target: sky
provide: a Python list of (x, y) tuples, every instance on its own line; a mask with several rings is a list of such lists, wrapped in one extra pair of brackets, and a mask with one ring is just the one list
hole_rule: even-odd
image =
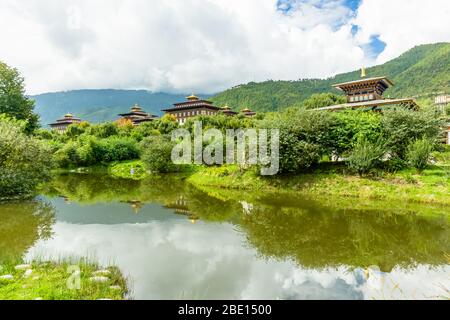
[(28, 94), (78, 89), (114, 88), (119, 89), (144, 89), (156, 92), (183, 93), (214, 93), (249, 81), (282, 80), (294, 80), (306, 78), (321, 78), (389, 61), (416, 45), (438, 42), (450, 42), (450, 1), (444, 0), (172, 0), (0, 0), (0, 60), (18, 69), (25, 78)]

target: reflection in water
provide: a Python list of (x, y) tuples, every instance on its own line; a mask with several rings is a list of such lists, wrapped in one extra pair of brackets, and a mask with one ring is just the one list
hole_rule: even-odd
[(0, 203), (0, 263), (7, 261), (16, 261), (20, 260), (26, 251), (39, 239), (48, 239), (51, 235), (52, 226), (55, 221), (54, 214), (54, 208), (48, 203), (36, 199), (35, 201)]
[(407, 267), (422, 263), (437, 265), (446, 263), (445, 253), (450, 251), (450, 230), (447, 218), (429, 218), (420, 216), (389, 214), (372, 211), (330, 209), (317, 207), (291, 208), (285, 208), (277, 206), (265, 206), (261, 205), (254, 207), (250, 214), (245, 215), (242, 220), (241, 225), (246, 234), (249, 241), (262, 255), (280, 259), (293, 259), (303, 266), (314, 268), (337, 267), (343, 265), (354, 267), (367, 267), (375, 265), (388, 272), (397, 266)]
[(442, 216), (403, 214), (379, 208), (379, 203), (365, 203), (363, 209), (335, 200), (332, 205), (325, 201), (283, 198), (279, 196), (240, 194), (231, 200), (218, 199), (192, 187), (176, 176), (142, 181), (126, 181), (91, 175), (67, 175), (54, 180), (44, 192), (55, 208), (57, 222), (53, 227), (54, 237), (38, 241), (28, 252), (27, 259), (35, 257), (88, 256), (96, 258), (103, 264), (116, 263), (133, 281), (135, 298), (162, 299), (204, 299), (208, 298), (237, 299), (311, 299), (433, 298), (446, 293), (439, 287), (449, 288), (448, 275), (450, 269), (444, 257), (449, 251), (449, 221)]

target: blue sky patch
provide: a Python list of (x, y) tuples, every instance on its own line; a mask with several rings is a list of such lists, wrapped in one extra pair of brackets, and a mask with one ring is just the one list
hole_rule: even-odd
[(365, 45), (361, 46), (361, 47), (364, 51), (367, 57), (372, 58), (370, 59), (375, 59), (383, 52), (386, 47), (386, 43), (379, 39), (380, 35), (376, 35), (372, 36), (369, 43)]

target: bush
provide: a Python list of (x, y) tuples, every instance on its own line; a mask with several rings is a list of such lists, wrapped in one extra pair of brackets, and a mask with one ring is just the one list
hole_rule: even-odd
[(54, 157), (59, 166), (63, 168), (84, 166), (88, 166), (103, 163), (108, 163), (118, 161), (133, 160), (138, 159), (140, 155), (138, 145), (135, 140), (125, 137), (118, 137), (114, 136), (106, 139), (96, 140), (94, 137), (86, 135), (82, 135), (75, 141), (70, 141), (64, 145), (61, 149), (56, 152)]
[(381, 162), (381, 158), (385, 155), (386, 152), (383, 144), (379, 142), (375, 143), (370, 142), (365, 136), (360, 136), (357, 143), (355, 147), (351, 152), (347, 162), (348, 167), (353, 171), (357, 172), (360, 176), (367, 173), (374, 168)]
[(387, 142), (387, 146), (393, 154), (393, 156), (397, 156), (406, 161), (407, 152), (409, 145), (413, 142), (424, 137), (429, 140), (431, 144), (434, 144), (441, 139), (443, 123), (442, 119), (438, 116), (434, 110), (414, 111), (403, 109), (396, 110), (387, 110), (382, 118), (382, 124), (383, 136)]
[(333, 113), (334, 122), (332, 128), (330, 128), (330, 134), (327, 142), (329, 146), (331, 153), (335, 155), (340, 156), (351, 151), (356, 146), (359, 136), (364, 136), (370, 142), (375, 143), (380, 140), (382, 135), (381, 124), (381, 119), (380, 115), (375, 113), (355, 110), (350, 110), (341, 112)]
[(133, 160), (139, 158), (139, 149), (137, 143), (133, 139), (124, 137), (111, 137), (109, 138), (91, 142), (92, 147), (93, 157), (97, 163), (107, 163), (117, 161)]
[(281, 132), (280, 137), (280, 173), (284, 173), (289, 172), (296, 173), (308, 170), (309, 168), (318, 163), (321, 157), (320, 154), (320, 147), (302, 140), (291, 134)]
[(168, 136), (151, 136), (153, 137), (148, 137), (143, 140), (140, 145), (141, 147), (142, 159), (148, 169), (153, 172), (165, 173), (178, 171), (179, 166), (174, 164), (171, 158), (172, 150), (175, 145)]
[(330, 112), (314, 111), (307, 111), (295, 109), (289, 109), (279, 114), (272, 114), (266, 117), (266, 119), (260, 123), (259, 127), (263, 129), (280, 129), (280, 172), (299, 172), (307, 170), (318, 163), (323, 154), (326, 153), (330, 145), (330, 129), (333, 123)]
[(413, 142), (408, 146), (406, 155), (408, 163), (413, 167), (421, 171), (425, 169), (429, 163), (433, 149), (433, 143), (428, 140), (425, 136), (424, 138), (417, 140)]
[(45, 143), (29, 136), (25, 135), (26, 123), (10, 120), (4, 117), (0, 117), (0, 199), (6, 199), (31, 196), (34, 193), (36, 186), (50, 178), (50, 171), (52, 167), (52, 163), (50, 149)]

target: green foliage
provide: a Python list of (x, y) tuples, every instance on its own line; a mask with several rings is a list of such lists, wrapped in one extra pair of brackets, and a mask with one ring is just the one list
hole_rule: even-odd
[[(30, 267), (33, 272), (33, 277), (24, 277), (25, 270), (16, 270), (15, 263), (8, 263), (0, 265), (0, 269), (4, 272), (13, 276), (13, 280), (0, 280), (0, 300), (32, 300), (36, 299), (51, 300), (97, 300), (102, 299), (123, 300), (128, 291), (126, 280), (117, 267), (108, 267), (107, 282), (97, 283), (90, 279), (95, 276), (95, 272), (101, 269), (99, 265), (82, 260), (77, 261), (73, 260), (56, 262), (51, 262), (33, 261)], [(75, 266), (77, 267), (71, 272), (80, 271), (80, 289), (68, 288), (68, 282), (72, 273), (67, 271)], [(111, 288), (116, 285), (119, 289)]]
[(27, 97), (25, 93), (25, 89), (24, 80), (19, 73), (17, 69), (9, 67), (4, 63), (0, 61), (0, 114), (5, 114), (11, 117), (13, 117), (19, 120), (23, 120), (27, 121), (26, 128), (26, 132), (29, 133), (33, 132), (38, 126), (38, 116), (33, 112), (34, 106), (34, 102)]
[(139, 158), (139, 148), (136, 141), (127, 137), (112, 136), (105, 139), (97, 139), (93, 137), (84, 135), (80, 137), (77, 141), (70, 141), (55, 153), (55, 159), (61, 168), (65, 168), (79, 166), (89, 166), (104, 163), (137, 159)]
[(410, 165), (415, 168), (421, 171), (426, 168), (430, 160), (431, 154), (433, 150), (433, 143), (426, 138), (422, 138), (412, 142), (408, 147), (406, 157)]
[(193, 133), (194, 123), (198, 121), (202, 122), (203, 130), (207, 130), (213, 128), (221, 130), (223, 133), (227, 129), (242, 129), (254, 127), (256, 123), (256, 119), (246, 117), (242, 115), (238, 115), (232, 117), (221, 114), (210, 116), (205, 116), (203, 115), (196, 117), (188, 119), (186, 123), (183, 127)]
[[(384, 64), (367, 69), (369, 77), (386, 76), (392, 79), (396, 85), (386, 92), (386, 96), (397, 97), (404, 97), (422, 95), (428, 95), (433, 93), (450, 91), (450, 43), (439, 43), (435, 44), (418, 46), (406, 52), (399, 57)], [(256, 112), (278, 111), (291, 107), (300, 107), (314, 94), (327, 93), (340, 94), (331, 86), (334, 84), (356, 80), (360, 78), (360, 71), (354, 71), (323, 80), (317, 79), (301, 79), (297, 81), (268, 81), (260, 83), (252, 82), (244, 85), (240, 85), (220, 93), (211, 99), (218, 105), (230, 104), (236, 111), (248, 106)]]
[(397, 156), (405, 161), (408, 146), (414, 141), (424, 137), (436, 144), (441, 139), (442, 135), (443, 121), (436, 113), (434, 110), (428, 110), (416, 112), (414, 111), (403, 109), (396, 110), (389, 110), (385, 111), (381, 121), (383, 134), (384, 138), (387, 142), (387, 146), (391, 151), (393, 156)]
[(145, 138), (140, 144), (142, 152), (142, 159), (148, 169), (152, 172), (165, 173), (178, 171), (179, 167), (172, 162), (171, 157), (173, 148), (175, 144), (171, 141), (170, 137), (166, 136), (154, 136)]
[(333, 114), (334, 121), (333, 126), (330, 130), (329, 144), (331, 153), (340, 156), (352, 150), (356, 144), (359, 136), (364, 136), (370, 142), (374, 143), (380, 139), (382, 135), (381, 128), (381, 115), (372, 112), (368, 112), (353, 110), (334, 113)]
[(265, 129), (280, 129), (280, 172), (298, 172), (306, 170), (310, 168), (319, 161), (322, 155), (328, 147), (329, 141), (330, 128), (333, 122), (331, 114), (327, 112), (315, 111), (307, 111), (295, 109), (289, 109), (281, 113), (268, 115), (265, 120), (260, 123), (259, 127)]
[(319, 94), (314, 94), (303, 102), (303, 105), (305, 109), (314, 109), (335, 105), (342, 104), (347, 102), (347, 100), (345, 96), (333, 94), (334, 93), (321, 93)]
[(142, 161), (126, 161), (128, 162), (115, 163), (109, 166), (108, 170), (110, 175), (114, 177), (127, 179), (140, 180), (146, 177), (146, 170), (145, 166)]
[(380, 163), (381, 159), (386, 152), (384, 145), (381, 142), (375, 143), (370, 142), (365, 136), (360, 136), (356, 145), (350, 154), (347, 161), (348, 167), (352, 170), (356, 172), (360, 175), (366, 174)]
[(15, 120), (10, 120), (4, 117), (0, 117), (0, 199), (4, 199), (24, 197), (30, 196), (34, 193), (36, 186), (50, 178), (50, 171), (53, 165), (49, 148), (47, 144), (25, 134), (26, 124)]

